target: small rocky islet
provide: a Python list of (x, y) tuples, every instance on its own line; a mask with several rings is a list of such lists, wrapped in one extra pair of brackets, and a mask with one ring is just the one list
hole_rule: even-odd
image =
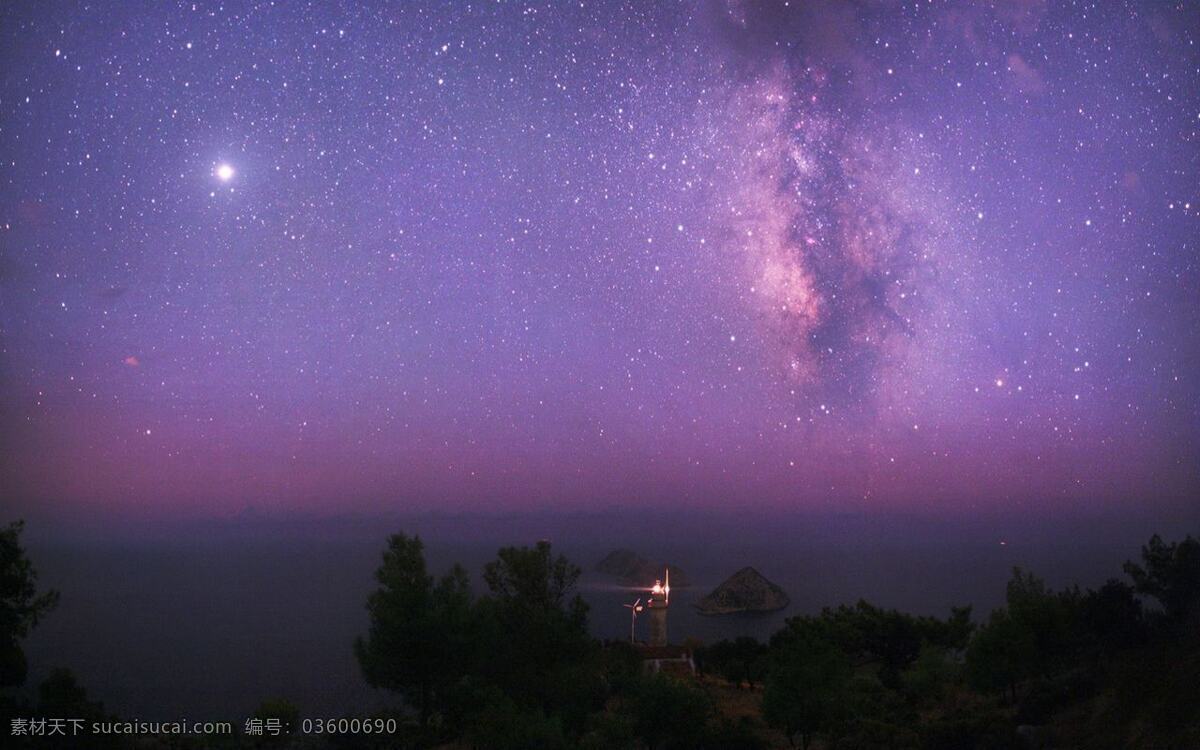
[(674, 565), (648, 559), (630, 549), (618, 549), (609, 553), (595, 565), (595, 571), (616, 578), (629, 585), (649, 587), (657, 580), (661, 581), (664, 577), (664, 571), (669, 571), (672, 588), (683, 588), (689, 585), (687, 577), (683, 570)]
[(790, 599), (782, 588), (768, 580), (752, 567), (744, 567), (719, 585), (707, 596), (694, 603), (694, 607), (703, 615), (717, 615), (741, 613), (763, 613), (781, 610), (790, 604)]

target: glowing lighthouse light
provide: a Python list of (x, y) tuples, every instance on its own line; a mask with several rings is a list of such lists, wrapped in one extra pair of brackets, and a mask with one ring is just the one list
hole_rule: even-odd
[(669, 568), (664, 572), (664, 579), (660, 580), (656, 580), (653, 586), (650, 590), (651, 595), (648, 602), (649, 608), (664, 608), (668, 606), (669, 602)]

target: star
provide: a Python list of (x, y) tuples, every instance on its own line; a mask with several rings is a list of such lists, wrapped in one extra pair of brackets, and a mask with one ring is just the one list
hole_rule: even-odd
[(235, 176), (235, 170), (229, 163), (220, 163), (215, 170), (215, 174), (218, 179), (223, 182), (228, 182)]

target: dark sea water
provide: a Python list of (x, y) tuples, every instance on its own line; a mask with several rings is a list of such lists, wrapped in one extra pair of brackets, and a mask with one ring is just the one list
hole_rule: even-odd
[[(1014, 564), (1030, 568), (1056, 586), (1072, 583), (1094, 586), (1120, 574), (1120, 567), (1156, 529), (1172, 539), (1184, 535), (1179, 521), (1077, 519), (957, 522), (894, 516), (751, 517), (715, 514), (683, 521), (667, 516), (438, 517), (287, 523), (251, 519), (115, 532), (27, 532), (28, 547), (45, 585), (61, 590), (61, 604), (26, 643), (35, 679), (55, 666), (71, 667), (92, 695), (124, 718), (241, 720), (266, 698), (284, 697), (299, 705), (303, 716), (357, 715), (392, 701), (364, 684), (352, 655), (352, 642), (367, 627), (364, 605), (387, 533), (402, 528), (423, 534), (431, 570), (438, 574), (456, 560), (466, 565), (477, 587), (481, 568), (503, 544), (529, 544), (545, 537), (586, 570), (579, 591), (591, 605), (590, 623), (595, 636), (628, 638), (628, 611), (621, 606), (640, 595), (591, 570), (609, 550), (622, 546), (681, 566), (694, 586), (673, 588), (668, 628), (673, 643), (691, 637), (709, 641), (746, 634), (765, 639), (792, 615), (862, 599), (916, 613), (945, 615), (954, 604), (974, 604), (977, 616), (1002, 602), (1005, 583)], [(703, 617), (690, 606), (725, 577), (748, 564), (787, 590), (793, 603), (785, 611), (760, 616)]]

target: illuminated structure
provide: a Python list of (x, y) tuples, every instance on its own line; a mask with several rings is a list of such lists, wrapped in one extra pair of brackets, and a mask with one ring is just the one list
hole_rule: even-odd
[(669, 567), (664, 571), (664, 579), (655, 581), (654, 585), (650, 590), (650, 597), (647, 604), (648, 608), (652, 609), (659, 608), (667, 608), (669, 603), (669, 595), (670, 591), (669, 578)]
[(645, 606), (649, 611), (650, 627), (649, 646), (664, 646), (668, 645), (667, 622), (667, 611), (669, 604), (670, 587), (669, 582), (669, 568), (664, 573), (664, 579), (655, 581), (654, 585), (650, 590), (650, 595)]
[[(644, 672), (653, 674), (663, 672), (681, 675), (695, 674), (696, 670), (692, 652), (684, 646), (673, 646), (668, 643), (667, 628), (667, 611), (669, 604), (670, 586), (668, 569), (661, 580), (656, 580), (654, 586), (649, 589), (648, 596), (644, 601), (640, 598), (632, 604), (622, 605), (631, 610), (631, 639), (636, 645), (640, 655)], [(648, 643), (637, 643), (635, 639), (636, 617), (647, 612), (650, 620), (650, 631)]]

